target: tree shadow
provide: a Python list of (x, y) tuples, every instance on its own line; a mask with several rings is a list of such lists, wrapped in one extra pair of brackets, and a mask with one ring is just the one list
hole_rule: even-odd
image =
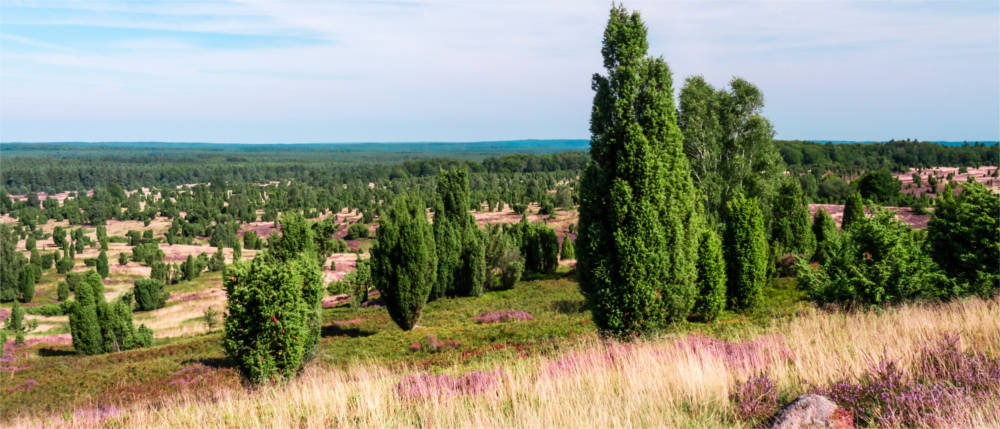
[(585, 301), (581, 300), (560, 300), (552, 303), (552, 309), (557, 312), (563, 314), (572, 314), (584, 312), (586, 309)]
[(322, 337), (348, 337), (352, 338), (367, 337), (375, 334), (375, 331), (363, 330), (355, 326), (354, 327), (346, 326), (330, 325), (323, 326), (321, 333)]
[(41, 357), (47, 357), (70, 356), (77, 355), (77, 352), (75, 350), (59, 349), (43, 348), (38, 349), (38, 355)]
[(224, 358), (213, 358), (193, 359), (183, 362), (184, 365), (187, 365), (195, 363), (199, 363), (208, 367), (216, 369), (221, 369), (230, 368), (234, 367), (233, 363), (227, 358), (223, 357)]

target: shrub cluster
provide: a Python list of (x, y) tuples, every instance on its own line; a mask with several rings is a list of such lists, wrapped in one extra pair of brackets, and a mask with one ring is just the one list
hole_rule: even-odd
[(135, 300), (137, 310), (144, 311), (148, 311), (163, 308), (170, 294), (164, 290), (164, 283), (159, 279), (137, 279), (134, 283), (133, 293)]
[(153, 339), (153, 332), (143, 324), (137, 330), (133, 323), (132, 309), (129, 303), (120, 299), (112, 303), (105, 302), (103, 283), (99, 274), (93, 270), (89, 270), (84, 275), (81, 282), (75, 287), (75, 300), (65, 302), (66, 312), (69, 316), (69, 322), (74, 348), (82, 354), (95, 354), (115, 352), (150, 346)]

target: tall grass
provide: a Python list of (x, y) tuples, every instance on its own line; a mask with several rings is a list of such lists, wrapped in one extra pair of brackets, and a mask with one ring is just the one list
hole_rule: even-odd
[[(312, 365), (293, 382), (251, 390), (221, 386), (212, 395), (183, 393), (151, 403), (137, 403), (126, 409), (91, 411), (69, 415), (25, 418), (11, 422), (13, 426), (101, 424), (130, 427), (412, 427), (709, 427), (745, 425), (729, 398), (736, 384), (765, 371), (774, 382), (779, 401), (787, 401), (813, 387), (860, 375), (882, 356), (891, 356), (903, 366), (914, 365), (922, 347), (948, 334), (959, 334), (961, 348), (997, 356), (1000, 351), (1000, 299), (967, 299), (945, 304), (910, 305), (882, 311), (853, 313), (814, 311), (771, 325), (763, 336), (722, 341), (694, 334), (677, 334), (626, 344), (589, 339), (552, 356), (531, 356), (454, 367), (431, 375), (411, 368), (360, 361), (344, 369)], [(1000, 424), (1000, 404), (989, 400), (971, 408), (969, 424), (995, 427)]]

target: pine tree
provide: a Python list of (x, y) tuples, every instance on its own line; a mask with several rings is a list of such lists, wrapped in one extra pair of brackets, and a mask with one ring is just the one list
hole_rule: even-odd
[(105, 251), (101, 250), (97, 260), (96, 270), (100, 274), (102, 278), (107, 278), (109, 274), (109, 263), (107, 255)]
[(865, 217), (864, 206), (860, 192), (854, 192), (848, 196), (847, 200), (845, 203), (841, 226), (841, 230), (845, 231), (855, 222)]
[(724, 252), (727, 270), (727, 295), (730, 307), (739, 311), (753, 310), (759, 304), (763, 288), (767, 280), (767, 274), (769, 249), (764, 228), (762, 213), (755, 198), (746, 198), (739, 196), (727, 204), (725, 243)]
[(573, 240), (567, 234), (564, 238), (560, 255), (560, 260), (571, 260), (576, 258), (575, 254), (575, 250)]
[(596, 324), (601, 331), (618, 335), (654, 331), (671, 322), (682, 320), (689, 315), (696, 293), (696, 265), (698, 233), (703, 222), (696, 209), (695, 192), (687, 159), (682, 150), (682, 136), (676, 122), (671, 73), (663, 58), (647, 58), (646, 28), (637, 12), (630, 13), (620, 6), (612, 7), (604, 35), (602, 52), (608, 76), (595, 74), (591, 83), (595, 92), (591, 120), (591, 162), (585, 169), (581, 181), (579, 237), (576, 246), (579, 282)]
[(427, 222), (423, 203), (404, 195), (396, 198), (388, 216), (382, 219), (377, 234), (377, 240), (371, 251), (371, 274), (375, 287), (379, 290), (391, 317), (401, 329), (410, 331), (417, 322), (434, 285), (437, 272), (437, 259), (433, 230)]

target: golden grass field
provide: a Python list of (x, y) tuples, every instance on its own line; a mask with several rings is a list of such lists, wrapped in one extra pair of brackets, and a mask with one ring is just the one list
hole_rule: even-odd
[[(776, 380), (779, 390), (795, 396), (811, 386), (859, 374), (884, 355), (899, 359), (905, 366), (916, 348), (947, 333), (959, 333), (963, 348), (995, 354), (1000, 352), (1000, 300), (971, 298), (944, 304), (913, 304), (880, 311), (849, 313), (807, 309), (792, 318), (775, 322), (752, 337), (734, 339), (731, 344), (757, 344), (746, 354), (719, 353), (717, 348), (700, 346), (706, 338), (692, 333), (675, 334), (629, 343), (603, 342), (593, 335), (558, 353), (492, 361), (473, 367), (455, 366), (443, 372), (453, 376), (481, 370), (480, 378), (468, 383), (475, 392), (435, 389), (433, 382), (416, 396), (400, 387), (400, 382), (420, 372), (405, 365), (393, 366), (360, 360), (342, 369), (311, 364), (301, 376), (288, 383), (249, 390), (238, 387), (221, 387), (212, 394), (183, 394), (150, 402), (136, 403), (99, 423), (110, 427), (237, 427), (260, 428), (287, 427), (561, 427), (573, 428), (690, 427), (722, 427), (741, 426), (727, 397), (734, 383), (764, 369)], [(971, 410), (963, 426), (1000, 427), (1000, 399)], [(55, 416), (12, 420), (9, 427), (86, 426), (96, 422), (78, 418), (68, 422)]]

